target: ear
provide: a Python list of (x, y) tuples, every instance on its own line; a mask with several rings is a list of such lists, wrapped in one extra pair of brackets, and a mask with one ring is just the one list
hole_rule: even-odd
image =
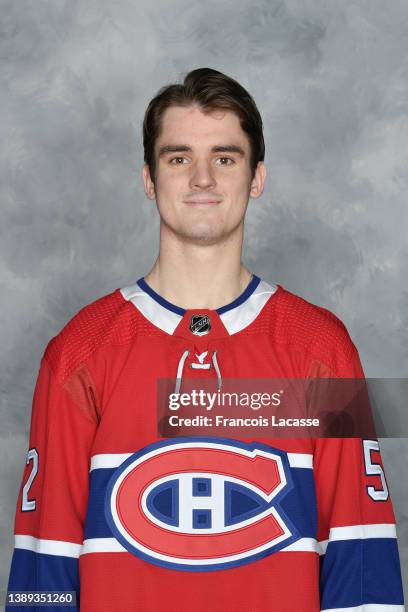
[(251, 198), (258, 198), (263, 192), (265, 183), (266, 175), (266, 170), (264, 162), (258, 162), (255, 172), (254, 176), (251, 182), (250, 195)]
[(142, 172), (142, 176), (143, 180), (144, 188), (146, 195), (149, 199), (154, 200), (155, 198), (155, 186), (150, 174), (150, 169), (148, 165), (144, 164)]

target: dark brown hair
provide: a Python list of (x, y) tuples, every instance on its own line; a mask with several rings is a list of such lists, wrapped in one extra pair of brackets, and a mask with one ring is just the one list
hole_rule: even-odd
[(251, 156), (250, 163), (253, 174), (259, 161), (264, 161), (265, 149), (262, 119), (254, 101), (250, 94), (236, 81), (230, 77), (218, 71), (208, 68), (200, 68), (191, 71), (186, 75), (182, 84), (177, 83), (162, 87), (150, 102), (145, 113), (143, 124), (144, 161), (149, 167), (151, 177), (154, 181), (155, 173), (155, 144), (161, 129), (161, 119), (166, 109), (173, 106), (189, 106), (197, 103), (205, 113), (218, 109), (230, 110), (238, 116), (242, 128), (248, 136), (251, 147)]

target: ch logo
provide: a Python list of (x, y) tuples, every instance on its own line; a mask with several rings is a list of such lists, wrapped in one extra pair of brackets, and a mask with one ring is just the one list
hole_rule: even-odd
[(190, 330), (193, 334), (201, 336), (209, 333), (211, 329), (210, 318), (208, 315), (202, 315), (198, 314), (192, 316), (190, 320), (190, 325), (189, 326)]
[(106, 496), (105, 513), (113, 534), (128, 551), (143, 559), (161, 566), (193, 571), (207, 571), (241, 565), (273, 553), (299, 539), (299, 533), (280, 507), (280, 501), (293, 487), (286, 453), (257, 442), (251, 444), (225, 439), (178, 438), (177, 440), (163, 441), (150, 445), (128, 458), (114, 473), (109, 483)]

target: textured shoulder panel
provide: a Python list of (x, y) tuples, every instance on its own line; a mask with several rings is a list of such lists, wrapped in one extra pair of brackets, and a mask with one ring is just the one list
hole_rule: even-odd
[(160, 330), (156, 329), (130, 304), (123, 297), (118, 289), (111, 293), (98, 299), (82, 308), (49, 343), (45, 351), (44, 358), (48, 361), (58, 380), (63, 383), (78, 366), (89, 358), (96, 350), (105, 345), (110, 344), (122, 345), (131, 341), (137, 334), (152, 335), (161, 334)]
[(280, 286), (278, 291), (269, 301), (264, 313), (269, 321), (269, 332), (276, 343), (289, 345), (293, 348), (297, 347), (308, 352), (310, 356), (322, 362), (335, 372), (342, 371), (355, 353), (356, 349), (345, 326), (340, 319), (329, 310), (313, 304), (302, 298), (288, 291)]

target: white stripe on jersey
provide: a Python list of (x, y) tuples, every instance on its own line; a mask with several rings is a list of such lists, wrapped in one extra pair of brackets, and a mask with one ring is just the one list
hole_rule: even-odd
[(114, 538), (94, 538), (85, 540), (84, 539), (81, 555), (90, 553), (117, 552), (129, 552)]
[(364, 525), (356, 525), (330, 528), (329, 539), (319, 542), (321, 549), (321, 554), (325, 554), (329, 542), (359, 539), (382, 538), (397, 538), (395, 524), (366, 524)]
[(81, 551), (82, 545), (70, 542), (42, 539), (27, 535), (17, 534), (15, 536), (15, 548), (29, 550), (36, 553), (77, 558), (79, 557)]
[(287, 453), (289, 464), (291, 468), (300, 468), (313, 469), (313, 454), (291, 453)]
[[(90, 470), (97, 469), (101, 469), (115, 468), (119, 466), (128, 458), (133, 455), (130, 453), (123, 453), (113, 454), (106, 453), (102, 454), (99, 454), (92, 456), (91, 461)], [(309, 454), (295, 453), (287, 453), (290, 467), (295, 468), (300, 468), (313, 469), (313, 455)]]
[[(84, 541), (81, 554), (111, 552), (128, 552), (115, 538), (91, 538)], [(318, 553), (318, 543), (312, 538), (301, 538), (301, 539), (277, 552), (309, 552)]]
[(167, 333), (171, 335), (176, 329), (182, 318), (182, 316), (173, 312), (156, 301), (137, 284), (121, 289), (120, 290), (125, 300), (132, 302), (134, 305), (142, 314), (146, 318), (153, 324)]
[(277, 552), (308, 552), (319, 553), (319, 546), (317, 542), (314, 538), (302, 538), (291, 544)]
[(94, 469), (101, 469), (115, 468), (119, 466), (128, 458), (133, 455), (130, 453), (124, 453), (114, 454), (104, 453), (102, 454), (98, 454), (91, 457), (90, 472)]
[[(114, 538), (93, 538), (84, 541), (83, 545), (70, 542), (40, 539), (29, 535), (15, 534), (15, 548), (29, 550), (37, 553), (76, 558), (81, 554), (96, 552), (126, 552), (125, 548)], [(319, 542), (312, 538), (302, 538), (294, 543), (282, 549), (281, 552), (314, 552), (325, 553), (329, 542), (347, 540), (377, 538), (396, 538), (396, 529), (394, 524), (373, 524), (371, 525), (360, 525), (332, 528), (330, 532), (330, 539)]]
[(270, 285), (262, 280), (253, 293), (243, 303), (220, 315), (222, 322), (230, 335), (237, 333), (252, 323), (270, 298), (277, 290), (277, 285)]

